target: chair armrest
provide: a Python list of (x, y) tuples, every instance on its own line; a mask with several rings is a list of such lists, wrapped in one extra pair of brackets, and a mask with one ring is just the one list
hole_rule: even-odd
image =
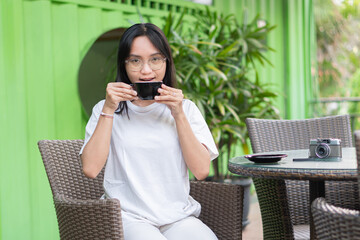
[(219, 239), (234, 240), (242, 239), (242, 223), (243, 201), (243, 196), (244, 192), (243, 187), (239, 185), (222, 183), (198, 181), (190, 181), (190, 195), (201, 204), (201, 214), (199, 218), (212, 229)]
[(318, 239), (356, 239), (360, 238), (360, 216), (359, 211), (344, 208), (335, 206), (326, 202), (325, 198), (318, 198), (313, 201), (311, 207), (311, 211), (313, 218), (315, 227), (315, 231)]
[(57, 216), (60, 235), (61, 240), (62, 239), (124, 239), (122, 226), (120, 202), (116, 199), (92, 199), (88, 200), (72, 199), (60, 194), (56, 194), (54, 198), (54, 202)]

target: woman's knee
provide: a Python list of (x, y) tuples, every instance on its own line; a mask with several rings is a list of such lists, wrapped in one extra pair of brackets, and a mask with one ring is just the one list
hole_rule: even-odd
[(124, 239), (127, 240), (137, 240), (141, 239), (152, 240), (166, 240), (166, 239), (162, 234), (157, 227), (148, 223), (140, 222), (135, 222), (137, 221), (129, 223), (124, 224), (123, 228), (124, 230)]
[(191, 216), (174, 223), (165, 226), (160, 228), (160, 230), (163, 234), (168, 240), (181, 240), (185, 239), (200, 240), (217, 240), (217, 238), (213, 231), (199, 219), (195, 217)]

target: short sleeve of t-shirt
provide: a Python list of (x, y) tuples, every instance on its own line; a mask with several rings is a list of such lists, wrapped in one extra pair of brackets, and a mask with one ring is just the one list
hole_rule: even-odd
[(213, 139), (212, 135), (207, 125), (205, 120), (197, 106), (191, 101), (189, 100), (185, 100), (184, 103), (183, 107), (186, 114), (191, 127), (195, 135), (199, 141), (201, 143), (205, 145), (209, 151), (211, 160), (215, 159), (218, 155), (218, 151)]
[(90, 139), (97, 125), (98, 119), (100, 115), (101, 111), (105, 101), (103, 100), (99, 102), (93, 107), (92, 114), (86, 126), (85, 133), (84, 145), (82, 147), (79, 154), (82, 154), (84, 148), (87, 143)]

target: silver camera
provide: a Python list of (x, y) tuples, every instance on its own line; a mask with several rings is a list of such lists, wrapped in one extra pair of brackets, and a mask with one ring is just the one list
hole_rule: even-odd
[(312, 139), (310, 140), (309, 153), (309, 157), (312, 158), (329, 159), (327, 158), (341, 159), (342, 156), (341, 139), (325, 138), (323, 139), (319, 138), (317, 139)]

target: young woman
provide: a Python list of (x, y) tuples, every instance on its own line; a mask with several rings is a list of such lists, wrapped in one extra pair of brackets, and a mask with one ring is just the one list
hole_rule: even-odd
[[(125, 240), (159, 240), (163, 239), (178, 240), (212, 240), (217, 238), (211, 230), (197, 218), (200, 213), (200, 204), (189, 195), (189, 183), (188, 168), (199, 181), (208, 176), (211, 159), (217, 158), (218, 152), (208, 127), (200, 112), (194, 103), (184, 98), (181, 90), (175, 87), (175, 70), (169, 44), (163, 32), (155, 25), (148, 23), (134, 25), (125, 31), (120, 41), (118, 52), (118, 66), (116, 82), (109, 83), (106, 90), (106, 99), (96, 104), (86, 128), (85, 144), (80, 152), (84, 174), (88, 177), (95, 178), (106, 163), (104, 182), (105, 198), (116, 198), (120, 200)], [(158, 91), (160, 95), (153, 100), (140, 100), (130, 83), (149, 82), (163, 82)]]

